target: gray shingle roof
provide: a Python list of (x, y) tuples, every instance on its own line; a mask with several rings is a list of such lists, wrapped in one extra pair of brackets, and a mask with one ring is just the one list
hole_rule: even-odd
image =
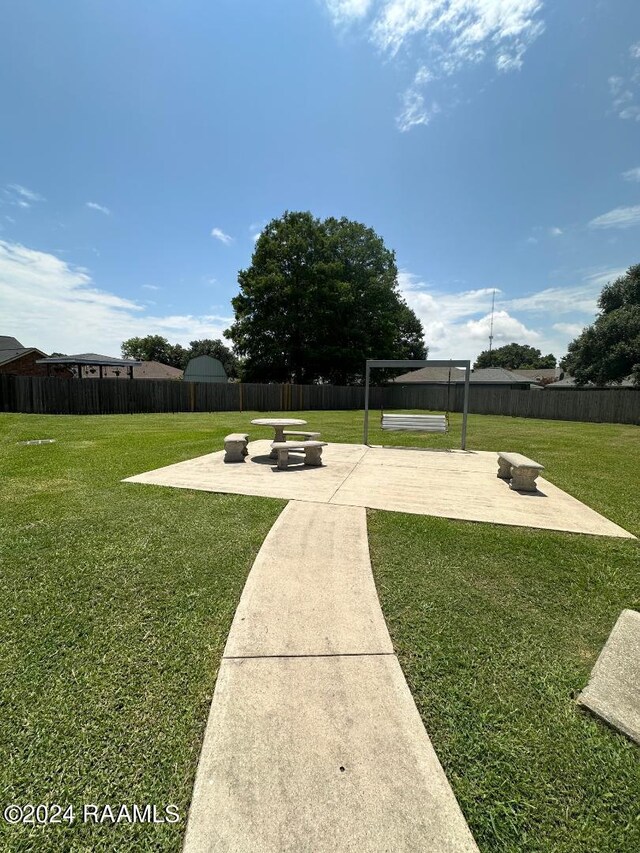
[[(485, 368), (472, 371), (470, 375), (470, 383), (495, 383), (502, 384), (531, 383), (531, 380), (503, 368)], [(427, 366), (396, 377), (394, 382), (399, 384), (422, 383), (448, 383), (449, 368), (431, 367)], [(464, 383), (464, 370), (452, 367), (451, 374), (451, 383)]]
[(43, 359), (38, 363), (59, 364), (76, 364), (93, 365), (97, 366), (101, 365), (126, 366), (132, 366), (141, 365), (140, 361), (129, 359), (124, 359), (107, 356), (95, 353), (84, 353), (82, 354), (75, 354), (62, 357), (48, 358)]
[(45, 353), (38, 349), (33, 347), (24, 347), (15, 337), (9, 336), (0, 336), (0, 364), (4, 364), (29, 353), (34, 352), (44, 357)]

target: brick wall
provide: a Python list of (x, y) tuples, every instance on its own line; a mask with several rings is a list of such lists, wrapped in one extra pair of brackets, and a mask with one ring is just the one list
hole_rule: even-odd
[[(0, 364), (0, 373), (24, 376), (47, 376), (47, 366), (35, 363), (44, 356), (36, 352), (31, 352), (4, 364)], [(51, 375), (62, 378), (69, 378), (73, 375), (65, 368), (63, 371), (52, 370)]]

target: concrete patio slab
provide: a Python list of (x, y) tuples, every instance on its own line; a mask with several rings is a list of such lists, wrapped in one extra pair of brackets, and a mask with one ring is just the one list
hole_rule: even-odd
[(508, 482), (497, 478), (497, 453), (475, 451), (440, 451), (330, 443), (324, 450), (322, 467), (304, 467), (302, 454), (298, 464), (280, 472), (269, 457), (270, 441), (262, 440), (249, 443), (249, 456), (244, 463), (224, 464), (221, 451), (128, 478), (125, 482), (148, 483), (174, 487), (365, 507), (458, 519), (616, 537), (634, 538), (631, 534), (543, 478), (538, 478), (538, 492), (523, 494), (510, 490)]
[(224, 653), (224, 657), (357, 654), (393, 654), (393, 648), (380, 607), (370, 564), (365, 509), (360, 507), (344, 507), (316, 503), (290, 502), (283, 511), (266, 538), (252, 568), (241, 597)]
[(578, 704), (586, 708), (610, 725), (640, 745), (640, 613), (629, 609), (622, 611), (593, 668), (589, 682), (578, 698)]
[(395, 655), (300, 658), (224, 659), (219, 673), (193, 795), (184, 848), (185, 853), (232, 851), (236, 853), (315, 853), (401, 851), (432, 851), (436, 853), (478, 850), (429, 740)]
[(291, 459), (298, 455), (300, 460), (299, 464), (290, 464), (287, 470), (279, 471), (276, 466), (276, 461), (270, 458), (271, 440), (262, 440), (248, 443), (249, 454), (244, 463), (223, 463), (224, 452), (220, 451), (172, 465), (129, 478), (125, 482), (144, 483), (208, 491), (321, 502), (328, 503), (336, 490), (351, 472), (358, 461), (366, 452), (367, 448), (361, 445), (332, 445), (326, 448), (322, 458), (325, 463), (319, 467), (303, 466), (304, 454), (291, 453)]

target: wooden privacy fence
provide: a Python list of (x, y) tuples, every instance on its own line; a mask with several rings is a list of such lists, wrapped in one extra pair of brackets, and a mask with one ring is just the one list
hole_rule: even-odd
[[(70, 379), (0, 375), (0, 411), (46, 414), (123, 414), (174, 412), (338, 410), (358, 410), (364, 408), (364, 388), (359, 386), (195, 383), (166, 380)], [(640, 388), (526, 390), (470, 385), (469, 409), (470, 413), (580, 421), (640, 424)], [(462, 412), (463, 387), (440, 385), (389, 385), (371, 388), (371, 409), (425, 409)]]

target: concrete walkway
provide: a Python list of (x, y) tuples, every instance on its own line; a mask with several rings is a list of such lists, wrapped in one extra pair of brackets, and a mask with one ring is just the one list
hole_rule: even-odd
[(218, 676), (195, 783), (184, 848), (186, 852), (229, 851), (260, 853), (314, 853), (404, 851), (460, 852), (478, 851), (420, 718), (394, 653), (379, 604), (369, 561), (365, 509), (357, 507), (291, 501), (277, 520), (258, 554), (235, 615)]

